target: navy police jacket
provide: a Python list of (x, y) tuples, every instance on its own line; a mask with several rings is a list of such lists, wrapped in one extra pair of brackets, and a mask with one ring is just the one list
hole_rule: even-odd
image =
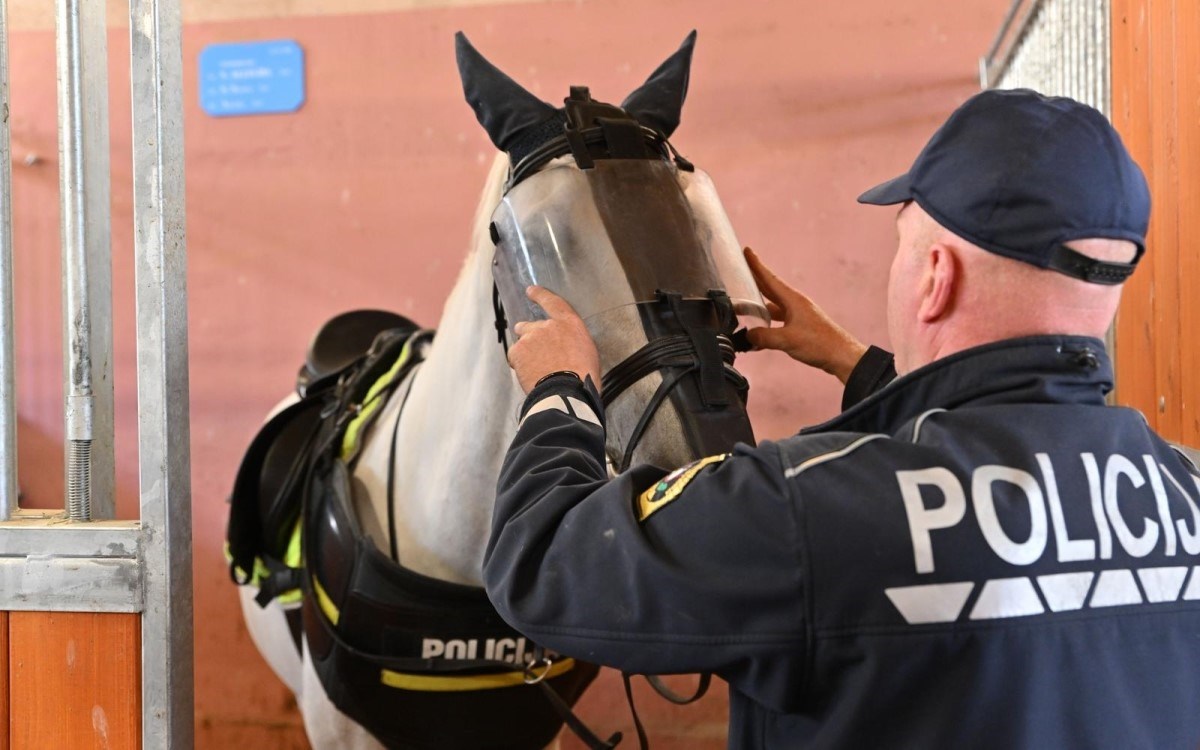
[(1112, 371), (1101, 341), (1085, 337), (1037, 337), (998, 342), (949, 356), (890, 383), (833, 420), (789, 438), (704, 459), (671, 473), (644, 465), (611, 479), (605, 474), (603, 412), (594, 391), (565, 376), (553, 378), (531, 392), (501, 475), (484, 573), (488, 594), (507, 622), (548, 648), (635, 673), (714, 672), (730, 684), (730, 748), (1200, 748), (1200, 471), (1150, 430), (1138, 411), (1104, 405)]

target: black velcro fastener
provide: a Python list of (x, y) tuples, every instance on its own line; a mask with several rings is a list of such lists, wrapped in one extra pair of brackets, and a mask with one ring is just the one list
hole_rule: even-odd
[(538, 124), (527, 128), (509, 151), (510, 162), (514, 165), (518, 164), (529, 154), (547, 142), (563, 135), (563, 125), (568, 121), (564, 110), (558, 109), (553, 116), (549, 117)]
[(628, 118), (620, 118), (598, 117), (596, 121), (603, 132), (609, 158), (620, 159), (637, 159), (660, 158), (647, 147), (646, 138), (641, 126), (636, 120)]
[(1114, 285), (1123, 283), (1133, 272), (1143, 252), (1143, 248), (1138, 248), (1137, 254), (1131, 263), (1106, 262), (1089, 257), (1061, 244), (1052, 250), (1046, 267), (1075, 278), (1091, 283)]
[(680, 306), (681, 298), (678, 294), (667, 294), (669, 300), (677, 321), (691, 340), (699, 364), (698, 384), (702, 402), (707, 407), (725, 406), (729, 404), (724, 385), (725, 369), (718, 339), (711, 330), (689, 324), (685, 318)]

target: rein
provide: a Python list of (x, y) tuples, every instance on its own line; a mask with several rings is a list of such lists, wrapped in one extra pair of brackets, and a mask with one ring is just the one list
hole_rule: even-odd
[[(681, 334), (663, 337), (653, 340), (602, 375), (601, 400), (606, 409), (627, 389), (648, 375), (669, 368), (682, 368), (669, 376), (664, 374), (660, 385), (648, 402), (630, 437), (616, 470), (621, 473), (630, 467), (633, 452), (658, 409), (674, 387), (688, 374), (704, 368), (704, 362), (698, 355), (691, 336)], [(734, 345), (728, 336), (717, 334), (717, 339), (724, 376), (734, 382), (740, 390), (747, 382), (732, 366), (735, 356)]]

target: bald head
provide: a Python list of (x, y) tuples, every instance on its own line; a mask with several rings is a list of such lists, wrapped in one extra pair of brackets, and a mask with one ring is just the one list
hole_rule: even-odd
[[(906, 203), (897, 216), (899, 243), (889, 282), (889, 329), (896, 352), (897, 370), (902, 374), (960, 350), (1004, 339), (1038, 334), (1064, 334), (1103, 337), (1115, 314), (1122, 287), (1093, 284), (983, 250), (939, 225), (916, 203)], [(1107, 239), (1086, 239), (1066, 243), (1071, 248), (1094, 259), (1117, 262), (1131, 262), (1137, 250), (1132, 242)]]

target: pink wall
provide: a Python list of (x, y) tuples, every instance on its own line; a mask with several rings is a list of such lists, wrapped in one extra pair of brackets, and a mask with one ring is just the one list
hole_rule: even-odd
[[(306, 746), (290, 696), (271, 676), (246, 636), (221, 554), (228, 491), (242, 449), (267, 409), (287, 391), (307, 339), (319, 322), (348, 307), (385, 306), (433, 325), (466, 251), (469, 223), (493, 150), (462, 99), (453, 58), (452, 33), (463, 28), (486, 55), (544, 99), (558, 101), (571, 83), (587, 83), (598, 98), (619, 102), (694, 26), (700, 31), (689, 99), (675, 143), (713, 176), (741, 239), (865, 340), (885, 344), (884, 291), (894, 240), (891, 211), (856, 206), (856, 193), (905, 169), (925, 139), (952, 108), (976, 88), (976, 61), (1000, 21), (1008, 0), (825, 3), (619, 0), (612, 2), (562, 2), (195, 25), (186, 29), (185, 46), (195, 570), (198, 746), (205, 748)], [(53, 503), (61, 491), (57, 208), (53, 41), (48, 33), (24, 32), (11, 48), (19, 331), (22, 485), (32, 503)], [(295, 38), (307, 54), (308, 101), (297, 115), (212, 119), (199, 110), (195, 85), (197, 55), (207, 43)], [(117, 390), (120, 505), (124, 516), (136, 515), (128, 102), (125, 32), (112, 32), (112, 77)], [(781, 356), (759, 354), (738, 361), (752, 383), (751, 409), (760, 438), (780, 437), (836, 413), (840, 389), (832, 378), (791, 365)], [(716, 694), (698, 708), (675, 709), (644, 697), (641, 703), (657, 748), (723, 748), (724, 698)], [(582, 713), (602, 731), (631, 728), (618, 687), (610, 674), (583, 702)], [(43, 159), (33, 167), (19, 164), (32, 151)]]

